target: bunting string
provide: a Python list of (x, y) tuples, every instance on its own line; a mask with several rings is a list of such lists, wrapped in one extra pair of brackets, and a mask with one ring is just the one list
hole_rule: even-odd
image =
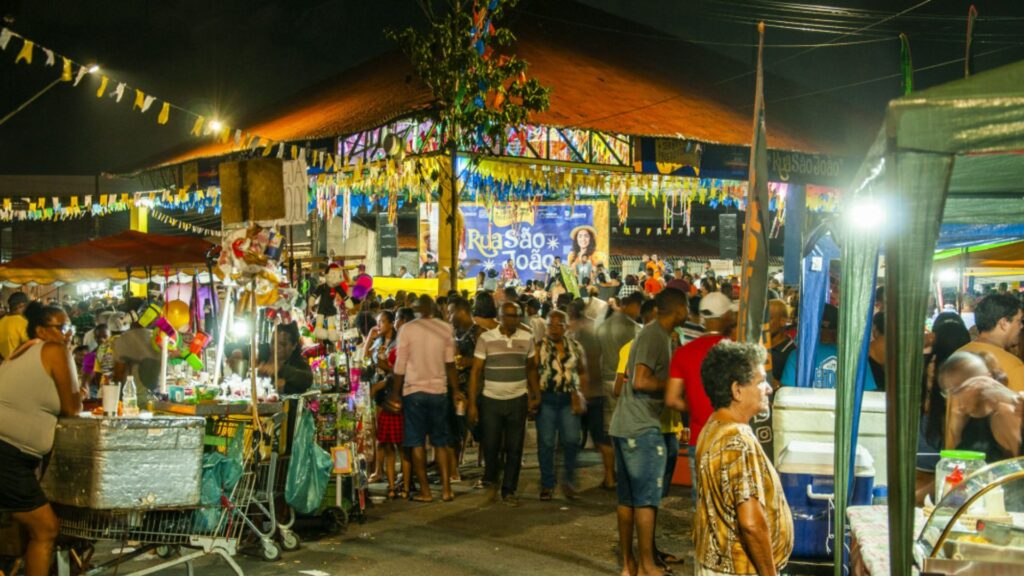
[[(224, 144), (233, 143), (234, 151), (249, 150), (255, 155), (272, 156), (282, 159), (305, 159), (310, 167), (329, 172), (334, 167), (344, 165), (331, 150), (316, 150), (303, 146), (291, 145), (230, 126), (220, 120), (195, 112), (108, 76), (95, 64), (87, 64), (45, 47), (5, 27), (0, 29), (0, 50), (6, 51), (10, 46), (16, 53), (13, 63), (31, 65), (41, 62), (43, 66), (56, 69), (60, 58), (60, 79), (77, 88), (87, 76), (98, 76), (95, 97), (111, 99), (119, 105), (128, 94), (132, 111), (146, 115), (152, 108), (158, 110), (155, 120), (158, 125), (167, 125), (171, 118), (172, 109), (176, 114), (184, 116), (186, 125), (191, 125), (190, 135), (197, 137), (209, 138)], [(43, 54), (43, 59), (34, 57), (37, 51)]]

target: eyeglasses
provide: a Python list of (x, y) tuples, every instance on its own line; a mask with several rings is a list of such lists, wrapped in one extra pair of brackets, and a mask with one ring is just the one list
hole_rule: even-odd
[(63, 334), (69, 334), (74, 332), (74, 326), (69, 323), (68, 324), (56, 325), (44, 325), (44, 327), (51, 328), (56, 328), (60, 330)]

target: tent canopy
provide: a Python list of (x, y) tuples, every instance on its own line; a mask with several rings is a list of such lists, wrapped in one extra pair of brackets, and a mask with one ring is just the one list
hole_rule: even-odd
[(934, 260), (934, 266), (939, 269), (962, 267), (966, 275), (984, 276), (1024, 275), (1024, 241), (998, 243), (968, 248), (952, 249), (936, 253)]
[(152, 267), (154, 275), (162, 275), (166, 270), (172, 274), (182, 267), (188, 271), (205, 264), (207, 254), (215, 245), (202, 239), (192, 237), (155, 235), (132, 231), (126, 231), (115, 235), (97, 239), (75, 245), (56, 248), (13, 260), (0, 267), (0, 280), (9, 283), (19, 284), (34, 283), (43, 284), (125, 279), (129, 267), (134, 277), (146, 278), (145, 267)]
[[(888, 106), (886, 119), (857, 176), (850, 203), (867, 196), (882, 199), (888, 206), (887, 229), (861, 251), (875, 250), (884, 241), (887, 273), (885, 308), (889, 514), (892, 574), (910, 574), (913, 558), (915, 462), (920, 411), (920, 386), (923, 370), (923, 325), (931, 280), (931, 263), (939, 236), (939, 223), (995, 225), (1024, 223), (1024, 91), (1024, 60), (894, 100)], [(841, 345), (845, 339), (860, 337), (844, 327), (840, 320), (840, 365), (858, 361), (855, 347)], [(867, 302), (871, 286), (859, 286), (854, 295), (844, 286), (844, 301)], [(845, 503), (837, 499), (837, 534), (845, 522)], [(853, 395), (845, 395), (837, 410), (853, 411)], [(845, 476), (850, 463), (837, 457), (835, 474)], [(850, 430), (837, 430), (837, 439), (849, 440)], [(840, 377), (837, 388), (848, 389), (853, 384)]]

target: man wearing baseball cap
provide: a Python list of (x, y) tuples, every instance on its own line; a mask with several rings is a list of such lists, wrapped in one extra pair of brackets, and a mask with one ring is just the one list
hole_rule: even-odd
[(696, 443), (701, 431), (714, 410), (705, 392), (701, 375), (701, 366), (709, 351), (722, 340), (733, 338), (733, 330), (736, 324), (736, 304), (722, 292), (710, 292), (700, 300), (699, 309), (705, 328), (705, 334), (676, 349), (671, 360), (665, 398), (666, 407), (689, 413), (690, 434), (688, 447), (688, 457), (694, 494), (694, 506), (696, 502)]

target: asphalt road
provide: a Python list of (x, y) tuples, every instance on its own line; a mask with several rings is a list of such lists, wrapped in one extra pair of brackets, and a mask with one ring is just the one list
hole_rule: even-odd
[[(512, 508), (500, 503), (487, 503), (484, 492), (471, 487), (483, 471), (471, 464), (462, 467), (464, 481), (455, 485), (456, 501), (443, 504), (439, 499), (429, 504), (389, 500), (369, 507), (365, 524), (352, 523), (342, 535), (326, 536), (308, 528), (299, 531), (304, 543), (297, 551), (283, 553), (279, 561), (269, 563), (253, 555), (240, 554), (235, 558), (248, 576), (310, 574), (314, 576), (411, 574), (421, 576), (465, 574), (484, 575), (533, 574), (582, 575), (619, 573), (614, 493), (602, 490), (599, 456), (590, 449), (581, 454), (580, 480), (581, 499), (567, 502), (558, 492), (553, 502), (539, 502), (539, 473), (534, 452), (528, 450), (520, 484), (520, 507)], [(692, 513), (688, 487), (673, 487), (669, 498), (663, 504), (658, 523), (659, 548), (687, 559), (685, 564), (675, 566), (675, 574), (692, 574), (690, 562)], [(222, 559), (207, 556), (195, 562), (196, 574), (215, 576), (234, 574)], [(118, 572), (124, 575), (159, 563), (151, 556), (127, 562)], [(96, 559), (110, 558), (111, 548), (99, 546)], [(387, 487), (381, 484), (371, 486), (372, 495), (382, 496)], [(184, 573), (184, 567), (172, 568), (167, 573)], [(468, 454), (465, 462), (476, 463), (475, 454)]]

